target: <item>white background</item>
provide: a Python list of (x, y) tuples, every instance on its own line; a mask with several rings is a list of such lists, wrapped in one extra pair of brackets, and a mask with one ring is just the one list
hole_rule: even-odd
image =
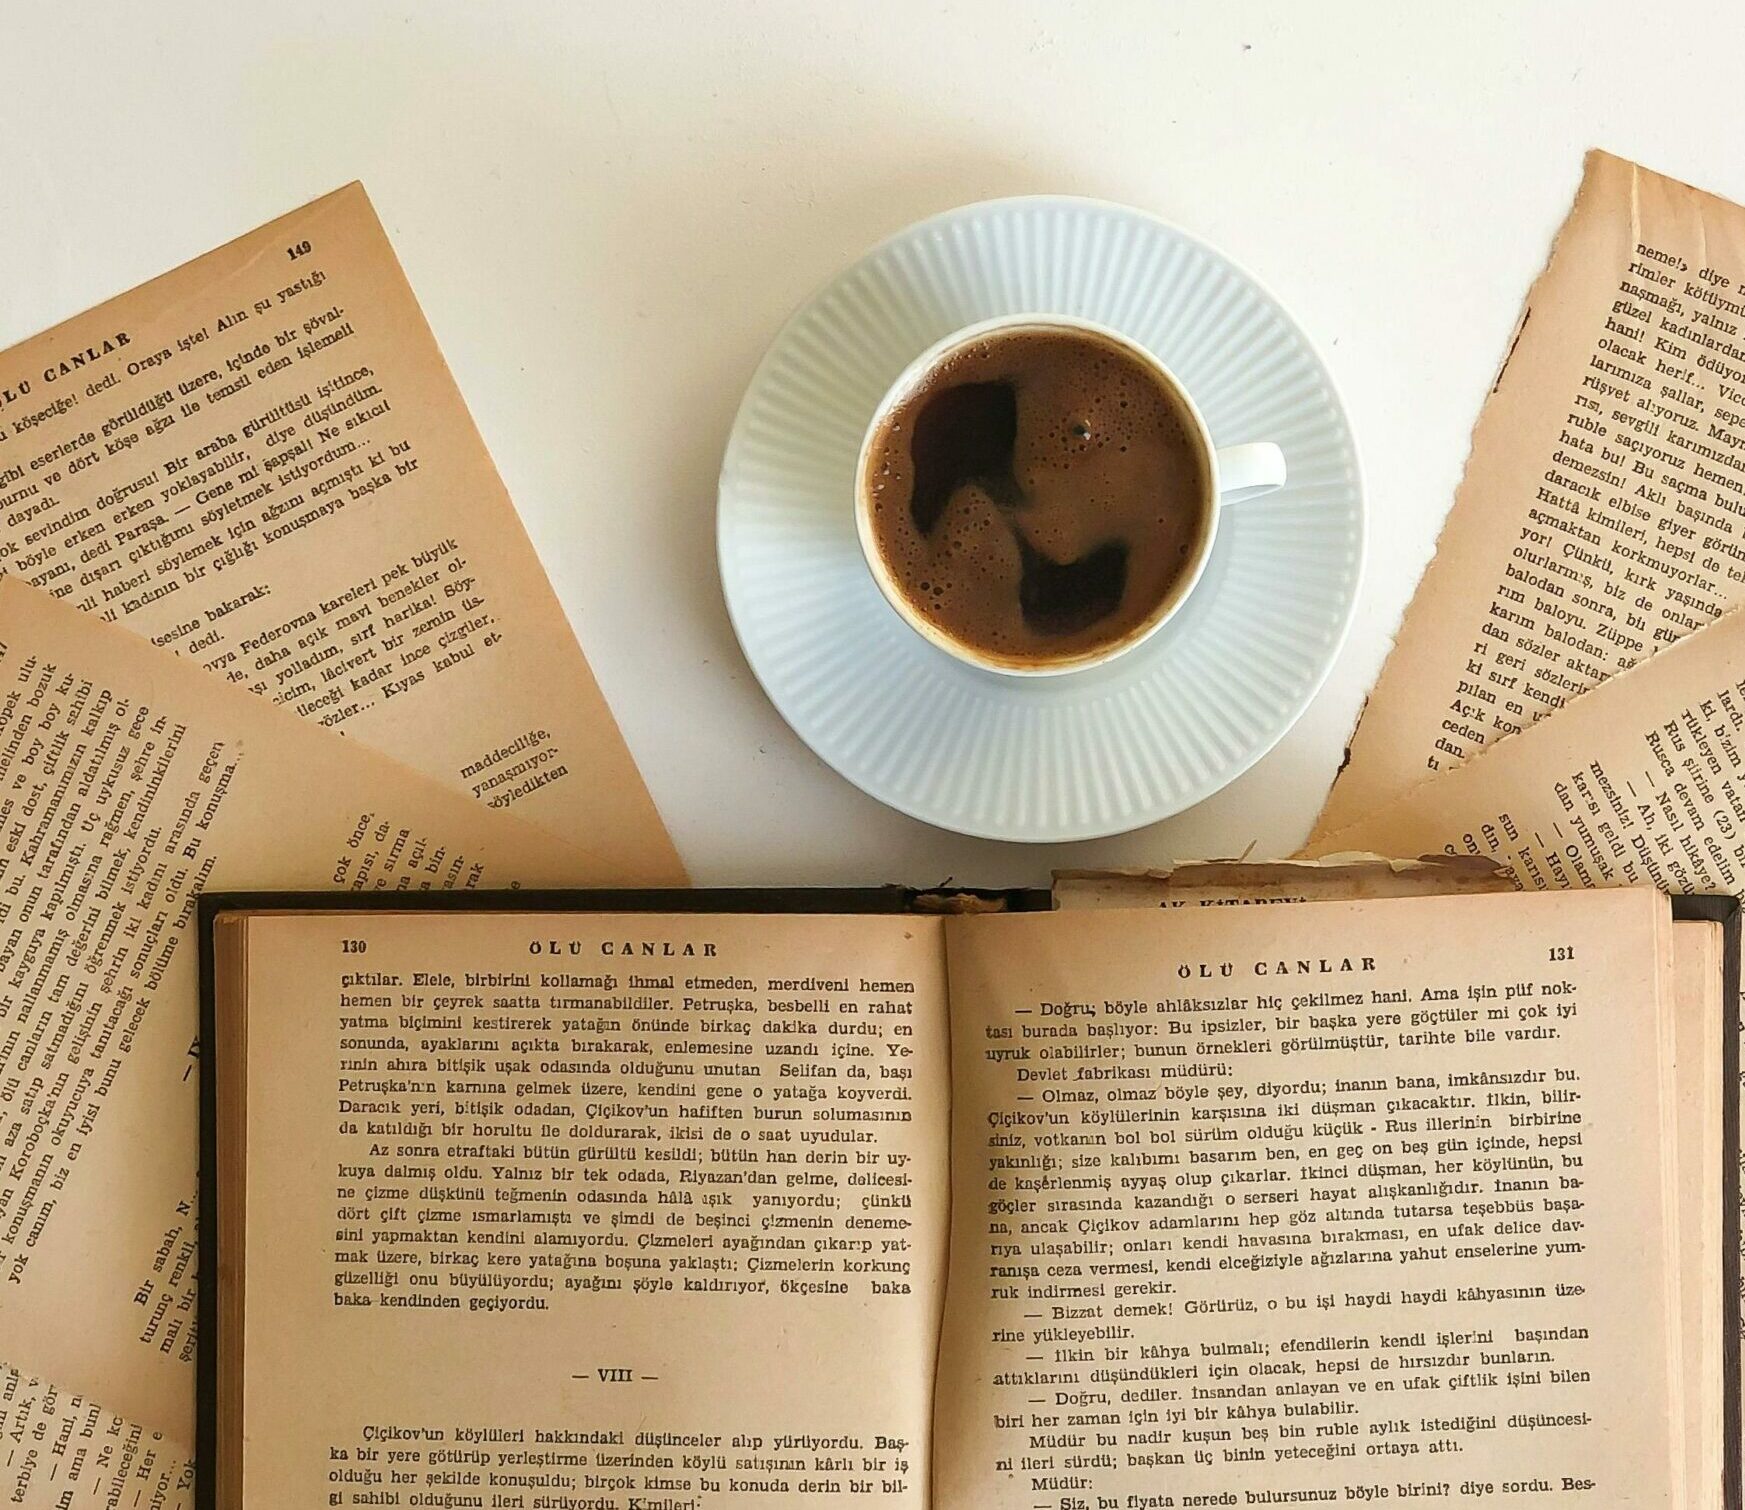
[[(1745, 8), (1735, 3), (1176, 3), (1172, 0), (704, 0), (659, 4), (489, 0), (82, 3), (0, 0), (0, 345), (10, 344), (346, 182), (364, 179), (695, 880), (701, 883), (1035, 883), (1056, 865), (1134, 864), (1244, 851), (1285, 855), (1305, 836), (1450, 502), (1476, 412), (1593, 144), (1736, 199), (1745, 198)], [(1366, 465), (1371, 523), (1369, 571), (1353, 634), (1325, 690), (1295, 731), (1241, 781), (1177, 819), (1120, 839), (1051, 848), (1000, 846), (936, 831), (878, 806), (821, 764), (782, 723), (747, 670), (725, 618), (713, 556), (714, 479), (733, 410), (761, 350), (791, 308), (870, 243), (916, 218), (976, 198), (1038, 191), (1088, 193), (1145, 207), (1214, 242), (1257, 273), (1298, 316), (1341, 384)]]

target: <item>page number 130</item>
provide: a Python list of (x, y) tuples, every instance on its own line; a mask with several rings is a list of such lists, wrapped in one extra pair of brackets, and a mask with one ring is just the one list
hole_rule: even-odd
[(347, 938), (341, 940), (341, 953), (346, 954), (362, 954), (367, 952), (367, 941), (362, 939)]

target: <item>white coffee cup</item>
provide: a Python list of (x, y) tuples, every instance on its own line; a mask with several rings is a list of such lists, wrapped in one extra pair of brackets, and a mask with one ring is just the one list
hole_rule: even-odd
[[(1144, 642), (1179, 610), (1199, 581), (1210, 558), (1222, 509), (1277, 490), (1286, 480), (1285, 456), (1275, 443), (1260, 441), (1215, 448), (1203, 416), (1186, 387), (1155, 355), (1125, 335), (1106, 326), (1073, 317), (1037, 314), (996, 317), (958, 330), (930, 346), (903, 370), (877, 406), (862, 441), (855, 473), (856, 526), (864, 558), (882, 594), (902, 619), (928, 642), (960, 660), (989, 671), (1016, 676), (1057, 675), (1107, 663)], [(923, 380), (960, 348), (989, 337), (1023, 331), (1087, 333), (1123, 348), (1151, 372), (1159, 386), (1170, 393), (1189, 420), (1189, 436), (1200, 449), (1207, 492), (1200, 511), (1204, 521), (1201, 536), (1168, 594), (1143, 621), (1118, 640), (1059, 660), (1006, 660), (958, 640), (925, 616), (909, 599), (892, 575), (879, 548), (873, 523), (873, 490), (868, 472), (875, 444), (890, 412), (906, 400)]]

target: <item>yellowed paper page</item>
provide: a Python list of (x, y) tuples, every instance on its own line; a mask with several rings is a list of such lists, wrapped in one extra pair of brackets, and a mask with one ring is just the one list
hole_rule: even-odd
[(540, 915), (443, 917), (378, 914), (249, 919), (243, 1504), (248, 1510), (377, 1504), (451, 1492), (569, 1504), (811, 1507), (831, 1496), (913, 1507), (926, 1505), (932, 1375), (942, 1297), (948, 1190), (948, 1070), (941, 923), (920, 918)]
[(412, 890), (621, 880), (609, 862), (306, 722), (11, 578), (0, 579), (0, 976), (7, 1011), (0, 1052), (0, 1360), (186, 1447), (191, 1443), (197, 1139), (196, 950), (189, 919), (197, 891), (234, 887)]
[[(1677, 1222), (1669, 1234), (1673, 1256), (1673, 1314), (1682, 1360), (1690, 1505), (1720, 1507), (1724, 1446), (1724, 1185), (1723, 1004), (1719, 924), (1678, 919), (1673, 926), (1674, 965), (1673, 1084), (1675, 1097)], [(1474, 856), (1427, 856), (1421, 862), (1335, 856), (1325, 860), (1270, 863), (1192, 862), (1159, 873), (1076, 872), (1056, 876), (1056, 908), (1213, 907), (1259, 903), (1366, 899), (1380, 895), (1455, 895), (1481, 891), (1515, 891), (1518, 885), (1507, 867)]]
[(1320, 837), (1309, 845), (1309, 855), (1363, 848), (1401, 854), (1439, 853), (1487, 856), (1506, 864), (1525, 888), (1552, 888), (1651, 883), (1666, 891), (1739, 893), (1745, 886), (1745, 614), (1735, 611), (1646, 662), (1597, 687), (1561, 711), (1452, 771), (1425, 782), (1346, 829)]
[(1678, 1505), (1684, 1453), (1671, 1437), (1662, 1032), (1670, 928), (1665, 899), (1641, 890), (1571, 896), (1395, 899), (1271, 908), (1262, 939), (1247, 912), (1103, 910), (954, 920), (946, 926), (954, 1022), (952, 1258), (936, 1413), (936, 1503), (990, 1507), (1143, 1502), (1166, 1484), (1175, 1496), (1236, 1494), (1239, 1504), (1423, 1496), (1469, 1505), (1519, 1482), (1617, 1507)]
[(151, 1507), (155, 1510), (184, 1510), (193, 1503), (193, 1467), (185, 1450), (89, 1402), (42, 1381), (0, 1366), (0, 1484), (6, 1489), (4, 1503), (28, 1510), (112, 1510), (116, 1507)]
[(1412, 602), (1316, 830), (1316, 839), (1349, 826), (1432, 772), (1449, 768), (1745, 600), (1745, 209), (1597, 150), (1590, 154), (1576, 204), (1527, 300), (1512, 348), (1475, 428), (1467, 467), (1435, 556)]
[(313, 721), (344, 732), (484, 801), (551, 828), (606, 859), (625, 882), (684, 884), (678, 859), (361, 184), (352, 184), (0, 355), (0, 567), (173, 650)]

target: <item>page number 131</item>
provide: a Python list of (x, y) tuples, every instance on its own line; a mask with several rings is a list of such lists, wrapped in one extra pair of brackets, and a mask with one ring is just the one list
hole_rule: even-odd
[(1575, 957), (1574, 947), (1569, 945), (1550, 946), (1549, 953), (1550, 962), (1564, 962), (1573, 961)]

